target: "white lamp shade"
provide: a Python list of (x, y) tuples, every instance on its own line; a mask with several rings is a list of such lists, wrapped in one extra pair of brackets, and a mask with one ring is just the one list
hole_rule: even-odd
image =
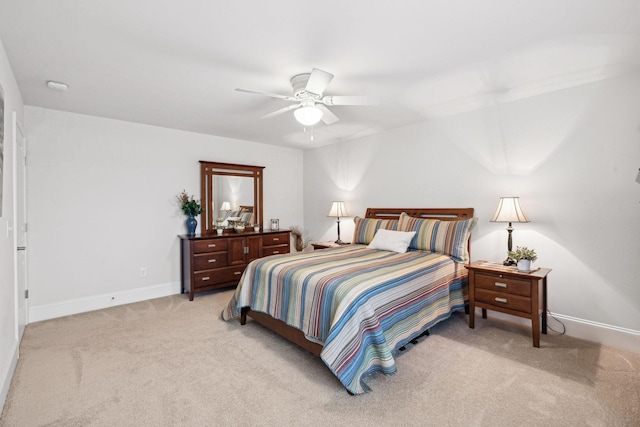
[(297, 121), (305, 126), (312, 126), (318, 123), (322, 119), (323, 113), (322, 111), (314, 106), (305, 106), (294, 110), (294, 115)]
[(226, 201), (222, 203), (220, 210), (223, 211), (227, 211), (231, 210), (230, 203), (231, 202)]
[(347, 211), (343, 201), (334, 201), (332, 205), (331, 209), (328, 215), (328, 217), (348, 217), (349, 215)]
[(525, 223), (530, 221), (522, 209), (520, 205), (518, 197), (501, 197), (496, 211), (490, 221), (493, 222), (514, 222)]

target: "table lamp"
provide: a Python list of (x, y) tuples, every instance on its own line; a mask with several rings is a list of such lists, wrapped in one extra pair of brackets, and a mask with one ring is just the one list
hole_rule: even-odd
[(348, 217), (349, 215), (346, 209), (343, 201), (334, 201), (332, 205), (331, 209), (327, 217), (337, 217), (337, 229), (338, 239), (334, 242), (337, 244), (343, 244), (340, 238), (340, 217)]
[[(523, 223), (530, 222), (530, 221), (522, 209), (519, 202), (519, 197), (501, 197), (496, 211), (490, 221), (493, 222), (508, 222), (507, 232), (508, 230), (508, 252), (512, 251), (512, 233), (513, 229), (512, 224), (514, 222)], [(508, 256), (507, 259), (502, 263), (505, 265), (514, 265), (517, 263)]]

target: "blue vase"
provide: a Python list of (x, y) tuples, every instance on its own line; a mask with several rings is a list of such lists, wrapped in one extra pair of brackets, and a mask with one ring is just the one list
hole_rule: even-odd
[(195, 235), (195, 231), (197, 226), (197, 220), (193, 217), (195, 216), (189, 216), (186, 221), (186, 224), (188, 235), (191, 236)]

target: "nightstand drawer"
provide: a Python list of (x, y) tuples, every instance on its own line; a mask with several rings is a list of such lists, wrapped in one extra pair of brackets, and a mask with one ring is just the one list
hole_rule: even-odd
[(499, 292), (476, 288), (475, 293), (475, 300), (478, 302), (491, 305), (497, 308), (505, 308), (525, 313), (531, 313), (531, 300), (530, 298)]
[(500, 277), (500, 275), (495, 275), (483, 274), (478, 272), (475, 276), (475, 283), (476, 289), (485, 289), (497, 292), (527, 297), (531, 297), (531, 284), (529, 280), (526, 280), (509, 277)]
[(202, 240), (193, 242), (194, 253), (203, 253), (212, 252), (227, 251), (227, 239), (214, 239), (210, 240)]
[(217, 253), (194, 255), (194, 271), (206, 270), (221, 267), (227, 266), (228, 262), (227, 260), (228, 256), (227, 252), (223, 252)]

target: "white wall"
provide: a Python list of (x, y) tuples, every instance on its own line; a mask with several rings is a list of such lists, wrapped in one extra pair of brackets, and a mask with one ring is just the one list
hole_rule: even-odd
[[(33, 321), (179, 292), (180, 271), (178, 234), (186, 234), (185, 217), (175, 201), (175, 195), (184, 189), (200, 198), (199, 160), (203, 160), (264, 166), (264, 219), (279, 218), (282, 227), (302, 225), (302, 152), (298, 150), (70, 113), (26, 106), (25, 113), (28, 143), (29, 168), (28, 183), (30, 320)], [(139, 277), (141, 268), (147, 268), (147, 277)]]
[[(539, 255), (537, 265), (553, 268), (549, 278), (549, 307), (567, 326), (568, 334), (640, 351), (640, 185), (635, 181), (640, 165), (640, 75), (634, 74), (457, 115), (432, 120), (353, 141), (306, 151), (304, 155), (305, 223), (313, 240), (335, 240), (335, 220), (326, 217), (332, 200), (345, 200), (351, 216), (364, 215), (366, 207), (474, 207), (479, 222), (472, 239), (472, 258), (500, 261), (506, 258), (506, 224), (489, 222), (500, 196), (518, 196), (532, 223), (514, 224), (514, 244), (535, 248)], [(352, 219), (341, 223), (342, 239), (349, 242), (353, 229)], [(550, 321), (550, 325), (559, 328), (557, 323)]]
[(15, 250), (14, 233), (10, 230), (14, 224), (14, 193), (13, 189), (14, 181), (13, 177), (14, 169), (14, 141), (13, 112), (17, 114), (17, 122), (22, 122), (23, 116), (23, 101), (3, 45), (0, 39), (0, 90), (4, 95), (4, 115), (0, 120), (4, 120), (4, 152), (2, 190), (2, 215), (0, 219), (0, 408), (3, 406), (17, 361), (18, 355), (18, 336), (16, 302), (16, 290), (14, 280)]

